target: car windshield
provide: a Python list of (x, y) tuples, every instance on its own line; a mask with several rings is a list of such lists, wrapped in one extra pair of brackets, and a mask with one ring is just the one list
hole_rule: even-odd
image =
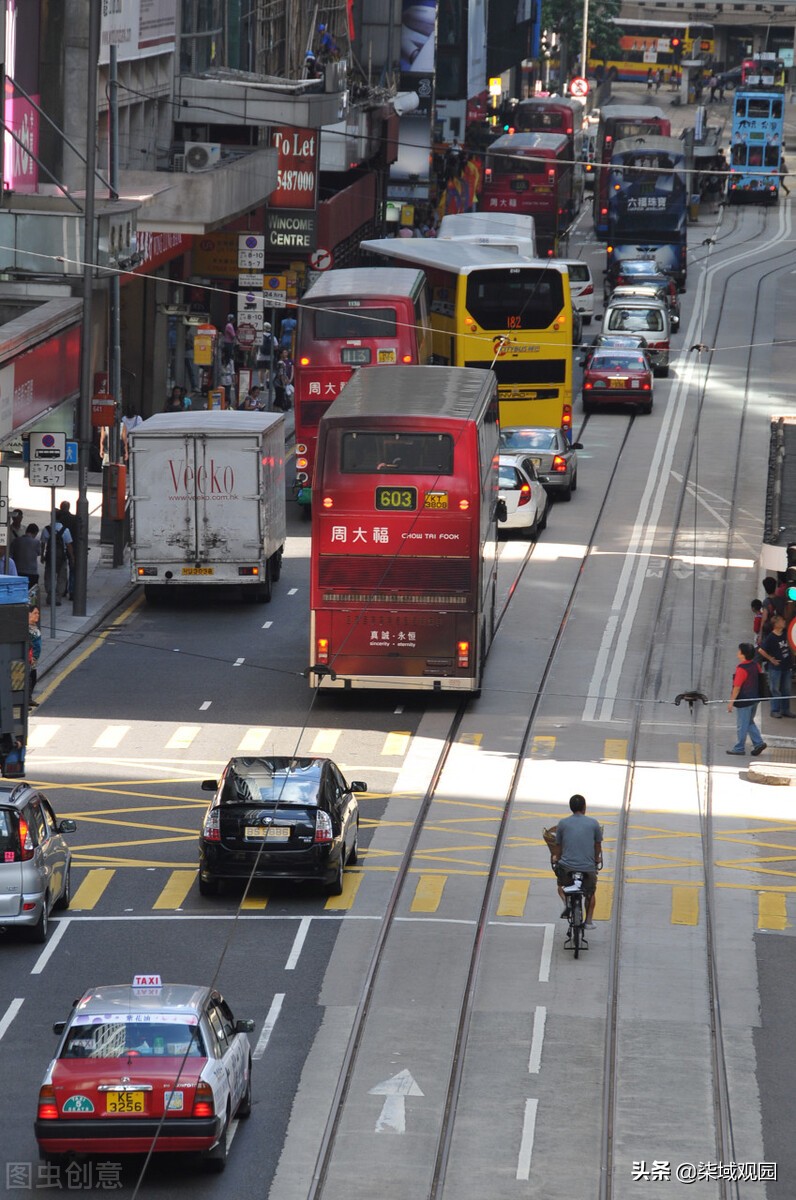
[(153, 1057), (207, 1057), (196, 1018), (169, 1018), (159, 1014), (128, 1013), (121, 1015), (94, 1015), (86, 1014), (71, 1026), (61, 1053), (62, 1058), (85, 1058), (102, 1059), (123, 1057), (130, 1055)]
[(264, 763), (245, 773), (230, 772), (222, 789), (221, 804), (245, 804), (317, 806), (319, 785), (318, 769), (315, 765), (290, 769), (281, 768), (271, 772)]
[(598, 353), (592, 358), (591, 370), (608, 371), (617, 371), (640, 370), (646, 369), (646, 362), (641, 354), (613, 354)]
[(508, 429), (500, 432), (500, 442), (501, 448), (524, 450), (534, 449), (539, 450), (554, 449), (556, 444), (556, 435), (555, 430), (526, 428), (528, 429)]
[(659, 309), (641, 307), (633, 308), (620, 306), (609, 311), (608, 329), (619, 331), (625, 330), (636, 331), (660, 332), (664, 331), (664, 322), (662, 313)]

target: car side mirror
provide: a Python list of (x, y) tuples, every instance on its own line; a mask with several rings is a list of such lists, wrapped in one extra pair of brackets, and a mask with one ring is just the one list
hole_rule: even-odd
[(212, 791), (216, 791), (218, 787), (218, 782), (215, 780), (209, 779), (207, 780), (203, 780), (201, 784), (201, 790)]
[(583, 444), (580, 442), (572, 443), (570, 448), (574, 450), (578, 450), (583, 449)]
[(236, 1021), (235, 1028), (235, 1033), (250, 1033), (254, 1031), (255, 1023), (253, 1019), (241, 1019)]
[(496, 518), (498, 522), (505, 522), (508, 517), (507, 505), (504, 499), (498, 499), (496, 506)]
[(366, 793), (368, 790), (368, 785), (362, 781), (352, 781), (350, 785), (350, 792), (355, 793)]
[(581, 367), (585, 367), (586, 363), (586, 358), (580, 358), (578, 361), (578, 365)]
[(58, 1035), (62, 1035), (66, 1027), (66, 1021), (64, 1020), (54, 1022), (52, 1028), (54, 1033)]
[(76, 831), (77, 827), (77, 823), (72, 819), (62, 819), (57, 826), (58, 833), (72, 833)]

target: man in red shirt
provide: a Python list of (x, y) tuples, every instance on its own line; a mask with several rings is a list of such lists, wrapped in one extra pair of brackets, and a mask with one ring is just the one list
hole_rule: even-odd
[(728, 712), (736, 711), (737, 740), (735, 746), (726, 752), (732, 755), (745, 755), (746, 736), (750, 736), (753, 744), (751, 754), (758, 757), (767, 747), (754, 720), (760, 696), (759, 678), (760, 672), (755, 659), (755, 647), (749, 643), (740, 643), (738, 649), (738, 664), (735, 671), (731, 695), (728, 705)]

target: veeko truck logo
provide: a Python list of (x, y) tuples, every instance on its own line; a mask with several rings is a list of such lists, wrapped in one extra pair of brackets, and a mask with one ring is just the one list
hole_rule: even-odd
[(218, 463), (213, 457), (205, 464), (195, 467), (186, 460), (175, 460), (169, 457), (168, 462), (169, 477), (174, 491), (174, 498), (194, 497), (226, 499), (234, 498), (235, 490), (235, 473), (232, 465)]

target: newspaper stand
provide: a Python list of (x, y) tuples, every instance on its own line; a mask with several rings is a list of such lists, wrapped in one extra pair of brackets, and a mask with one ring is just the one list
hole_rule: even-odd
[(23, 577), (0, 575), (0, 771), (3, 777), (20, 778), (24, 776), (29, 710), (28, 704), (29, 692), (29, 612), (27, 580)]

